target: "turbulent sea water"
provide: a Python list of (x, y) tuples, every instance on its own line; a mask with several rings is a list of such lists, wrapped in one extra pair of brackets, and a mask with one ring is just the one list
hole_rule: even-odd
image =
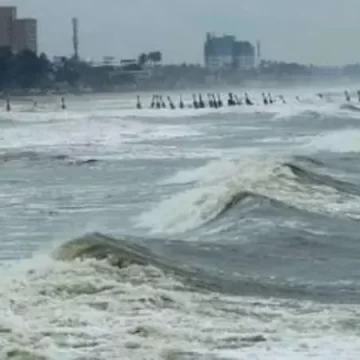
[(69, 97), (67, 111), (61, 111), (55, 99), (41, 99), (35, 111), (27, 101), (15, 101), (12, 113), (0, 112), (0, 229), (0, 359), (57, 360), (162, 359), (166, 360), (295, 359), (359, 359), (360, 352), (360, 103), (345, 103), (342, 89), (334, 88), (321, 100), (313, 89), (282, 90), (288, 104), (260, 105), (261, 90), (252, 92), (258, 105), (218, 109), (134, 110), (134, 98), (128, 95)]

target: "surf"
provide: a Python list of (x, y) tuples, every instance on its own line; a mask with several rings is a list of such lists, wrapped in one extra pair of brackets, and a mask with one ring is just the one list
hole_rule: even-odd
[(300, 210), (322, 214), (330, 214), (334, 212), (333, 204), (336, 204), (336, 216), (344, 216), (340, 204), (345, 201), (345, 195), (350, 197), (347, 201), (358, 201), (360, 194), (360, 187), (347, 181), (338, 179), (324, 172), (324, 165), (321, 161), (306, 157), (295, 157), (289, 160), (267, 161), (253, 159), (210, 162), (205, 166), (191, 170), (181, 171), (177, 174), (162, 181), (163, 184), (191, 185), (183, 190), (163, 200), (148, 211), (146, 211), (134, 220), (137, 226), (150, 229), (154, 233), (163, 233), (174, 234), (189, 231), (203, 226), (236, 207), (246, 206), (246, 202), (257, 202), (261, 207), (261, 202), (265, 200), (276, 206), (295, 208)]

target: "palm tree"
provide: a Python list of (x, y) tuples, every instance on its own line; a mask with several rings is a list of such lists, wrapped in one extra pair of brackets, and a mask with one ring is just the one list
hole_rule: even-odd
[(150, 52), (147, 56), (149, 61), (150, 61), (155, 65), (161, 62), (162, 60), (162, 53), (159, 51), (152, 51), (154, 52)]
[(162, 59), (162, 53), (159, 51), (155, 51), (153, 55), (155, 63), (157, 64), (161, 63)]
[(148, 55), (145, 53), (141, 53), (138, 58), (138, 64), (141, 66), (143, 66), (148, 62), (149, 58), (148, 60)]

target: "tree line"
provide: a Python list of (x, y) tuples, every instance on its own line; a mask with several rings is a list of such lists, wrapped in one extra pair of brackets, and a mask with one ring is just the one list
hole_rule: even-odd
[(49, 88), (53, 88), (54, 83), (60, 83), (65, 82), (73, 86), (81, 77), (80, 69), (76, 66), (74, 61), (65, 57), (61, 58), (60, 63), (51, 62), (45, 53), (37, 54), (29, 50), (25, 50), (17, 53), (13, 52), (10, 47), (0, 47), (0, 91), (10, 91), (16, 89)]
[(38, 56), (32, 52), (27, 50), (14, 54), (10, 48), (6, 47), (2, 47), (0, 50), (0, 90), (3, 90), (15, 88), (30, 88), (36, 86), (43, 86), (50, 80), (48, 77), (52, 70), (52, 66), (46, 55), (42, 53)]
[[(43, 89), (56, 87), (59, 84), (65, 84), (66, 86), (75, 87), (79, 85), (94, 87), (107, 87), (113, 80), (110, 73), (114, 70), (112, 66), (106, 66), (106, 65), (94, 67), (85, 62), (76, 60), (72, 58), (61, 57), (55, 61), (50, 61), (46, 54), (42, 53), (38, 55), (28, 50), (16, 53), (9, 47), (0, 47), (0, 91), (10, 91), (14, 89), (26, 89), (39, 88)], [(162, 62), (162, 54), (159, 50), (147, 53), (143, 53), (139, 55), (137, 64), (123, 68), (126, 71), (142, 70), (144, 66), (148, 64), (156, 65)], [(134, 81), (134, 76), (130, 74), (122, 74), (116, 80), (118, 83)]]

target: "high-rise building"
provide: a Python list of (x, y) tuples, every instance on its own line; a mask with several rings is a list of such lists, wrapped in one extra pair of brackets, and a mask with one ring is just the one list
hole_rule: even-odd
[(0, 47), (11, 47), (13, 51), (17, 52), (25, 50), (30, 50), (37, 53), (37, 19), (17, 19), (17, 7), (0, 7)]
[(0, 47), (12, 47), (13, 41), (13, 24), (16, 17), (17, 10), (16, 7), (4, 6), (5, 7), (0, 7)]
[(26, 19), (16, 19), (13, 24), (13, 49), (17, 52), (25, 50), (29, 50), (37, 54), (38, 47), (37, 40), (37, 20), (28, 18)]
[(255, 47), (249, 42), (247, 41), (236, 41), (234, 44), (234, 65), (236, 69), (244, 70), (248, 70), (254, 68), (256, 65)]
[(204, 54), (205, 66), (209, 69), (213, 71), (228, 69), (248, 70), (255, 67), (255, 48), (249, 41), (237, 41), (235, 36), (225, 35), (227, 36), (217, 37), (208, 33), (207, 36), (204, 48)]
[(216, 70), (219, 69), (229, 68), (233, 66), (233, 52), (234, 44), (236, 40), (234, 36), (230, 36), (226, 35), (221, 37), (215, 37), (208, 32), (204, 48), (204, 52), (205, 66), (210, 69)]

